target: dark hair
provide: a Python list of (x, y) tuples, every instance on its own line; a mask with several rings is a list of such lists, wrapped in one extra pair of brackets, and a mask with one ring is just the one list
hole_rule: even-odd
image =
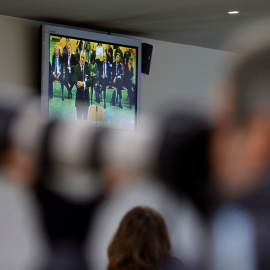
[(170, 257), (171, 245), (166, 225), (164, 220), (160, 214), (154, 210), (148, 207), (135, 207), (124, 216), (115, 235), (108, 248), (108, 252), (109, 262), (107, 270), (118, 270), (126, 268), (136, 269), (159, 270), (166, 259)]
[(83, 40), (80, 40), (79, 44), (78, 48), (79, 47), (80, 50), (83, 44)]
[(90, 60), (90, 62), (91, 64), (93, 60), (95, 63), (95, 57), (92, 53)]

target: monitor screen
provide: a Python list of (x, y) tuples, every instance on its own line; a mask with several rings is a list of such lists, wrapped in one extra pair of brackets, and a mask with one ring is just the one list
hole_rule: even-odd
[(91, 125), (124, 129), (135, 129), (138, 119), (138, 114), (140, 107), (140, 95), (141, 41), (134, 39), (74, 29), (45, 25), (47, 26), (43, 26), (42, 73), (42, 105), (44, 113), (51, 118), (55, 118), (67, 120), (79, 120)]

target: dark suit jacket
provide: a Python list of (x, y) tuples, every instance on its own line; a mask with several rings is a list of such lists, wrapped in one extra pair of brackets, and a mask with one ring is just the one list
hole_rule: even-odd
[[(59, 71), (61, 74), (59, 80), (61, 81), (63, 77), (63, 59), (61, 55), (59, 55)], [(55, 59), (56, 59), (55, 55), (53, 55), (52, 60), (52, 74), (54, 73), (55, 69)]]
[[(99, 75), (100, 79), (103, 75), (104, 66), (104, 62), (101, 62)], [(108, 67), (108, 63), (106, 60), (105, 66), (106, 64), (107, 76), (108, 78), (109, 75)]]
[[(78, 64), (77, 59), (75, 55), (71, 53), (70, 64), (71, 70), (71, 74), (74, 74), (74, 69), (77, 64)], [(63, 57), (63, 63), (66, 74), (69, 73), (68, 66), (68, 54), (64, 54)]]
[(107, 51), (107, 57), (108, 63), (109, 61), (112, 65), (113, 61), (113, 50), (111, 46)]
[(134, 76), (134, 69), (132, 65), (131, 70), (129, 70), (128, 65), (125, 66), (124, 79), (124, 86), (128, 88), (129, 89), (131, 87), (132, 83), (131, 77), (132, 79)]
[[(118, 64), (118, 74), (116, 74), (116, 63), (118, 62), (114, 62), (112, 68), (112, 79), (113, 81), (116, 77), (117, 76), (121, 76), (121, 77), (122, 80), (123, 71), (121, 67), (121, 63)], [(118, 78), (116, 79), (120, 79), (120, 78)]]
[(131, 52), (127, 52), (127, 50), (124, 54), (124, 64), (127, 65), (130, 57), (131, 57)]
[[(77, 64), (74, 69), (74, 75), (72, 81), (76, 86), (77, 88), (75, 104), (75, 106), (78, 106), (78, 104), (82, 104), (88, 106), (90, 105), (89, 98), (89, 88), (91, 85), (91, 79), (89, 65), (86, 65), (85, 63), (84, 70), (84, 79), (83, 77), (83, 73), (82, 73), (80, 64)], [(77, 81), (81, 81), (85, 82), (85, 87), (82, 87), (78, 88), (77, 85)]]
[(118, 50), (120, 51), (116, 51), (115, 49), (114, 56), (114, 61), (116, 58), (117, 53), (121, 54), (120, 55), (120, 62), (123, 63), (124, 57), (123, 53), (121, 49)]
[(68, 53), (67, 48), (67, 46), (65, 45), (62, 52), (63, 54), (63, 55)]

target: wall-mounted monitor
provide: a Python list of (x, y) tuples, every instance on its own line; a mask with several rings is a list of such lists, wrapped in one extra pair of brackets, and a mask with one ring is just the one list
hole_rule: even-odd
[(42, 25), (42, 109), (45, 115), (51, 118), (58, 118), (66, 120), (80, 120), (91, 125), (125, 129), (134, 129), (137, 123), (140, 109), (141, 63), (141, 42), (140, 40), (119, 36), (48, 25)]

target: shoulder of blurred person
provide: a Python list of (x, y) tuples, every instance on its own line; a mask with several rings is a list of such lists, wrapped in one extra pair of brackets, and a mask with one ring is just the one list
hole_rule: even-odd
[(185, 265), (182, 261), (175, 257), (169, 257), (166, 261), (163, 267), (164, 270), (185, 270), (188, 268)]
[[(166, 262), (160, 269), (161, 270), (185, 270), (187, 269), (185, 265), (184, 265), (182, 261), (181, 261), (175, 257), (170, 257)], [(151, 270), (153, 269), (145, 268), (139, 268), (136, 266), (132, 266), (131, 264), (130, 266), (126, 266), (122, 268), (118, 269), (121, 270)]]

